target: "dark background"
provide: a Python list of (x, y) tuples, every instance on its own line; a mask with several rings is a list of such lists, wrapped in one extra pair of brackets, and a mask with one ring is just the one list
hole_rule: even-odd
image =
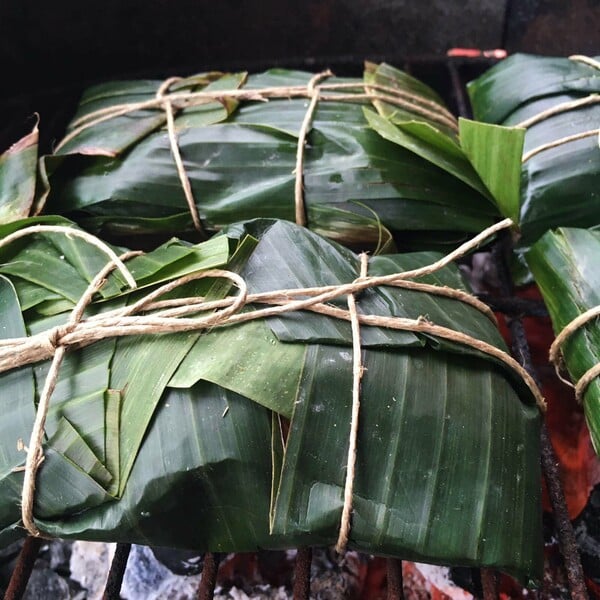
[(362, 60), (385, 60), (400, 67), (412, 64), (414, 73), (440, 88), (446, 84), (436, 77), (432, 65), (441, 61), (450, 47), (505, 48), (510, 52), (521, 51), (551, 55), (600, 54), (600, 0), (349, 0), (212, 0), (33, 0), (0, 0), (0, 54), (3, 66), (0, 93), (0, 152), (21, 131), (31, 126), (31, 113), (41, 112), (44, 131), (60, 130), (84, 86), (107, 79), (184, 75), (209, 69), (257, 71), (272, 66), (302, 67), (312, 70), (327, 66), (339, 74), (360, 75)]

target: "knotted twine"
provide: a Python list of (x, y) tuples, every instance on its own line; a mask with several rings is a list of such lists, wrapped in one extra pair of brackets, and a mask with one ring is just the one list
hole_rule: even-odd
[[(366, 272), (366, 257), (362, 256), (360, 277), (351, 283), (309, 288), (287, 289), (248, 295), (246, 283), (238, 274), (225, 270), (215, 269), (189, 274), (161, 286), (131, 305), (83, 318), (85, 309), (113, 269), (118, 267), (131, 288), (135, 288), (135, 281), (122, 261), (136, 254), (131, 252), (118, 258), (112, 250), (90, 235), (72, 228), (55, 226), (36, 226), (21, 230), (0, 241), (0, 248), (18, 238), (37, 232), (53, 232), (80, 237), (103, 250), (111, 260), (94, 279), (72, 312), (66, 324), (32, 336), (0, 340), (0, 372), (52, 358), (52, 363), (41, 394), (28, 447), (22, 495), (22, 521), (31, 535), (43, 536), (34, 521), (33, 514), (36, 475), (43, 458), (42, 448), (45, 420), (51, 396), (56, 385), (60, 363), (68, 349), (82, 348), (102, 339), (132, 335), (199, 331), (302, 310), (307, 310), (350, 322), (352, 327), (353, 353), (353, 406), (342, 523), (337, 547), (341, 551), (347, 542), (350, 522), (360, 395), (360, 381), (363, 371), (361, 361), (360, 324), (429, 334), (476, 349), (502, 362), (518, 374), (529, 388), (541, 410), (545, 410), (545, 402), (533, 379), (510, 355), (498, 348), (461, 332), (432, 323), (422, 316), (417, 319), (362, 314), (357, 311), (354, 296), (365, 289), (385, 285), (433, 293), (468, 303), (493, 319), (490, 309), (465, 291), (407, 280), (433, 273), (475, 248), (493, 234), (513, 225), (509, 218), (489, 228), (436, 262), (420, 268), (384, 276), (368, 276)], [(228, 279), (239, 289), (238, 294), (214, 301), (194, 297), (160, 300), (161, 296), (191, 281), (207, 277)], [(348, 311), (326, 303), (344, 295), (348, 296)], [(266, 304), (270, 306), (249, 312), (239, 312), (248, 304)], [(210, 314), (193, 318), (188, 316), (205, 312)]]
[[(598, 103), (600, 102), (600, 94), (594, 93), (583, 98), (558, 104), (543, 111), (515, 125), (515, 127), (527, 128), (555, 115)], [(522, 161), (526, 162), (534, 156), (547, 150), (575, 141), (598, 135), (600, 141), (600, 128), (596, 128), (560, 138), (551, 142), (541, 145), (531, 150), (523, 155)], [(574, 62), (580, 62), (600, 71), (600, 63), (589, 57), (580, 55), (573, 55), (568, 58)]]
[[(166, 80), (159, 86), (154, 99), (140, 102), (118, 104), (91, 112), (72, 122), (74, 129), (56, 146), (55, 153), (84, 131), (106, 121), (142, 110), (157, 109), (165, 111), (169, 141), (177, 172), (192, 219), (194, 228), (206, 237), (200, 218), (197, 205), (179, 148), (175, 126), (175, 113), (184, 109), (216, 101), (226, 105), (227, 100), (267, 102), (272, 99), (309, 98), (310, 102), (298, 135), (295, 170), (295, 220), (298, 225), (306, 226), (307, 221), (303, 185), (303, 170), (306, 139), (318, 101), (356, 103), (376, 100), (397, 106), (458, 133), (457, 119), (441, 104), (405, 90), (374, 83), (334, 83), (317, 85), (320, 81), (334, 75), (329, 69), (312, 77), (306, 86), (277, 86), (251, 90), (245, 89), (192, 92), (168, 92), (171, 85), (185, 80), (179, 77), (173, 77)], [(362, 92), (344, 93), (354, 90), (362, 90)]]
[(561, 371), (564, 366), (564, 361), (561, 348), (569, 337), (594, 319), (600, 316), (600, 305), (592, 308), (586, 311), (568, 323), (556, 337), (550, 348), (549, 357), (552, 364), (554, 364), (557, 375), (562, 381), (574, 389), (576, 398), (579, 403), (582, 403), (584, 394), (587, 388), (594, 379), (600, 375), (600, 362), (593, 366), (584, 373), (574, 385), (562, 376)]

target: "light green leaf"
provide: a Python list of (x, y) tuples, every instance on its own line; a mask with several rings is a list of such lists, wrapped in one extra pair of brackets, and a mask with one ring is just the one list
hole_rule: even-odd
[(461, 147), (493, 197), (499, 209), (503, 215), (512, 219), (516, 224), (519, 220), (520, 203), (521, 160), (525, 135), (525, 130), (521, 128), (511, 128), (481, 123), (461, 118), (459, 122), (460, 138)]

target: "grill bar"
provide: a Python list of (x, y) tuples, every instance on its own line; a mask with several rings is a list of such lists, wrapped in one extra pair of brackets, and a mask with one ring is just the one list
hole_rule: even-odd
[(126, 569), (131, 547), (131, 543), (118, 543), (112, 561), (105, 589), (103, 596), (103, 600), (119, 600), (121, 588)]
[(404, 596), (403, 589), (402, 561), (394, 558), (388, 558), (386, 562), (387, 564), (387, 600), (403, 600)]
[[(546, 481), (549, 496), (553, 511), (559, 547), (563, 556), (564, 564), (572, 600), (587, 600), (588, 596), (583, 571), (573, 528), (569, 518), (564, 493), (561, 485), (556, 455), (553, 448), (546, 425), (543, 423), (541, 435), (542, 453), (541, 459), (543, 475)], [(540, 381), (533, 365), (530, 349), (523, 324), (520, 318), (512, 318), (508, 322), (515, 357), (540, 386)], [(506, 259), (510, 246), (510, 240), (505, 234), (500, 243), (496, 244), (493, 250), (493, 254), (496, 261), (503, 295), (510, 296), (513, 292), (513, 285)]]
[(564, 563), (572, 600), (586, 600), (588, 596), (583, 571), (573, 528), (569, 518), (564, 493), (561, 486), (558, 468), (558, 462), (545, 424), (542, 429), (542, 466), (553, 511), (560, 549), (564, 559)]
[(293, 596), (293, 600), (308, 600), (310, 597), (310, 576), (312, 560), (312, 547), (298, 549), (296, 559), (294, 573)]
[(21, 550), (14, 570), (3, 600), (19, 600), (23, 597), (43, 540), (40, 538), (30, 536), (25, 539), (24, 545)]
[(453, 93), (457, 108), (458, 114), (463, 117), (468, 117), (470, 113), (468, 102), (465, 95), (463, 86), (461, 85), (461, 81), (456, 61), (449, 58), (447, 64), (451, 80)]
[(198, 600), (210, 600), (213, 598), (216, 585), (217, 575), (221, 557), (219, 554), (208, 552), (204, 556), (204, 560), (202, 574), (197, 596)]
[(498, 581), (497, 572), (494, 570), (486, 568), (482, 568), (480, 571), (483, 596), (483, 600), (496, 600), (498, 597)]

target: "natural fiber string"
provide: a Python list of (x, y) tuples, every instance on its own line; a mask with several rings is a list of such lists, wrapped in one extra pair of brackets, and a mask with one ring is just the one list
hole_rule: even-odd
[[(83, 347), (101, 339), (130, 335), (167, 333), (187, 331), (199, 331), (213, 326), (239, 323), (300, 310), (309, 310), (340, 319), (349, 320), (348, 312), (324, 304), (338, 297), (380, 285), (394, 285), (406, 277), (417, 277), (434, 272), (478, 246), (488, 236), (513, 224), (509, 218), (491, 227), (443, 258), (425, 267), (387, 276), (368, 277), (361, 281), (322, 288), (277, 291), (227, 299), (214, 303), (194, 304), (195, 299), (189, 299), (193, 313), (229, 306), (229, 314), (225, 317), (221, 314), (192, 319), (174, 318), (159, 314), (138, 316), (133, 313), (139, 308), (147, 309), (158, 296), (192, 280), (208, 276), (222, 276), (231, 279), (246, 294), (244, 281), (238, 275), (225, 271), (210, 271), (184, 276), (158, 289), (135, 305), (91, 317), (81, 322), (70, 332), (63, 332), (60, 327), (34, 336), (0, 341), (0, 372), (51, 358), (56, 345), (67, 345)], [(529, 387), (542, 411), (546, 407), (543, 398), (530, 375), (509, 355), (496, 347), (456, 331), (433, 324), (422, 318), (416, 319), (359, 315), (359, 321), (368, 325), (432, 334), (442, 338), (472, 347), (503, 362), (512, 370), (516, 371)], [(241, 314), (232, 314), (246, 303), (268, 303), (275, 306)], [(294, 300), (294, 295), (303, 296), (302, 300)]]
[[(596, 94), (592, 94), (581, 99), (563, 103), (550, 108), (516, 125), (516, 127), (522, 127), (526, 128), (557, 114), (572, 110), (576, 110), (582, 107), (600, 102), (600, 95)], [(598, 135), (600, 140), (600, 129), (594, 129), (567, 136), (539, 146), (524, 154), (522, 160), (523, 164), (540, 153), (553, 148), (559, 147), (566, 144)], [(589, 57), (581, 55), (571, 55), (568, 60), (583, 63), (596, 69), (600, 69), (600, 63)]]
[(304, 173), (304, 156), (306, 143), (306, 139), (319, 98), (320, 89), (316, 86), (318, 82), (334, 74), (329, 70), (326, 70), (312, 77), (308, 84), (307, 89), (311, 99), (300, 129), (298, 139), (295, 170), (295, 189), (294, 193), (295, 201), (295, 220), (296, 224), (305, 227), (307, 223), (307, 216), (304, 198), (304, 187), (303, 183)]
[[(82, 319), (83, 310), (110, 270), (116, 265), (129, 281), (132, 277), (118, 257), (112, 257), (110, 249), (104, 249), (111, 257), (111, 262), (94, 280), (74, 310), (67, 324), (30, 337), (5, 340), (0, 341), (0, 372), (53, 357), (53, 361), (39, 405), (28, 451), (23, 496), (23, 521), (33, 535), (41, 535), (33, 520), (33, 500), (35, 489), (35, 477), (42, 455), (43, 428), (51, 394), (56, 381), (59, 366), (67, 347), (84, 347), (98, 340), (129, 335), (170, 333), (181, 331), (199, 331), (302, 310), (307, 310), (352, 322), (354, 346), (358, 324), (400, 330), (426, 333), (476, 349), (502, 362), (519, 375), (529, 388), (541, 410), (545, 409), (544, 399), (532, 378), (517, 362), (504, 351), (461, 332), (431, 323), (425, 318), (412, 319), (359, 314), (355, 311), (339, 309), (326, 303), (341, 296), (356, 294), (365, 289), (381, 285), (404, 285), (403, 279), (418, 277), (435, 272), (476, 247), (494, 233), (513, 224), (508, 218), (483, 232), (448, 255), (428, 266), (387, 276), (369, 277), (364, 274), (352, 283), (316, 288), (278, 291), (249, 295), (245, 281), (235, 273), (217, 269), (189, 274), (163, 285), (131, 305)], [(168, 307), (160, 313), (139, 315), (159, 303), (160, 296), (191, 281), (207, 277), (228, 279), (240, 289), (238, 295), (218, 301), (199, 303), (193, 298), (188, 300), (190, 307)], [(205, 316), (194, 318), (176, 318), (169, 315), (187, 308), (187, 314), (214, 311)], [(267, 308), (240, 313), (240, 309), (251, 303), (271, 304)], [(61, 229), (63, 233), (87, 238), (89, 234), (68, 228), (49, 227), (53, 230)], [(19, 231), (19, 237), (43, 230), (43, 225)], [(0, 245), (6, 244), (10, 238), (5, 238)], [(353, 373), (360, 373), (361, 369), (356, 367)]]
[[(325, 84), (320, 87), (322, 91), (361, 90), (365, 93), (343, 94), (322, 94), (321, 100), (326, 101), (355, 102), (359, 100), (381, 100), (398, 107), (417, 114), (425, 118), (458, 132), (457, 119), (444, 106), (436, 102), (398, 88), (367, 82), (363, 83), (339, 83)], [(266, 101), (273, 99), (311, 98), (306, 84), (297, 86), (279, 86), (251, 89), (241, 89), (193, 92), (177, 92), (169, 94), (169, 100), (179, 110), (211, 102), (232, 99), (239, 101)], [(58, 150), (85, 130), (110, 119), (137, 111), (162, 108), (162, 102), (155, 98), (141, 102), (118, 104), (91, 112), (73, 121), (72, 125), (73, 129), (59, 144), (55, 149)]]
[(578, 402), (581, 403), (583, 402), (583, 397), (586, 390), (593, 380), (600, 376), (600, 363), (597, 363), (582, 375), (575, 386), (575, 395)]
[[(467, 292), (453, 288), (400, 279), (384, 284), (389, 286), (416, 291), (458, 300), (473, 307), (482, 313), (497, 326), (497, 319), (489, 306)], [(178, 298), (153, 302), (146, 306), (146, 310), (161, 310), (160, 315), (164, 317), (177, 317), (198, 312), (197, 306), (201, 304), (205, 310), (221, 308), (230, 304), (228, 299), (206, 302), (203, 297), (196, 298)], [(259, 293), (248, 296), (248, 303), (286, 300), (296, 295), (313, 296), (326, 291), (336, 290), (339, 286), (324, 286), (317, 288), (306, 288), (286, 290), (284, 295), (276, 297), (273, 292)], [(370, 287), (375, 287), (377, 283), (370, 283)], [(377, 280), (364, 279), (369, 282)]]
[(585, 64), (594, 68), (600, 70), (600, 62), (595, 60), (590, 57), (583, 55), (572, 55), (568, 57), (570, 61), (579, 62)]
[(600, 128), (564, 137), (549, 143), (538, 146), (527, 153), (523, 155), (522, 162), (525, 163), (534, 156), (546, 150), (558, 147), (571, 142), (595, 136), (600, 136)]
[[(59, 343), (86, 345), (107, 337), (116, 337), (141, 333), (161, 333), (202, 329), (204, 321), (194, 319), (187, 320), (163, 317), (157, 330), (158, 318), (150, 316), (138, 317), (132, 316), (139, 304), (97, 315), (79, 324), (75, 330), (63, 336), (60, 331), (51, 331), (24, 338), (0, 340), (0, 372), (51, 358), (53, 345), (47, 342), (48, 337), (56, 338)], [(309, 296), (308, 300), (296, 301), (286, 310), (301, 310), (315, 303), (329, 302), (339, 296), (373, 287), (385, 285), (403, 287), (424, 286), (414, 283), (409, 284), (405, 280), (434, 273), (477, 247), (490, 236), (513, 225), (512, 219), (505, 219), (488, 228), (450, 253), (430, 265), (404, 272), (376, 277), (367, 277), (361, 281), (345, 284), (315, 288), (289, 289), (248, 296), (248, 303), (253, 302), (289, 305), (294, 295)], [(146, 309), (154, 298), (194, 279), (201, 277), (201, 273), (184, 276), (160, 288), (144, 299)], [(230, 305), (232, 298), (198, 305), (188, 298), (192, 309), (187, 313), (220, 308)], [(458, 289), (451, 295), (447, 288), (434, 286), (426, 291), (465, 301), (465, 297)], [(467, 302), (489, 316), (489, 309), (483, 308), (483, 304), (474, 297)], [(228, 321), (254, 318), (255, 312), (231, 317)], [(281, 307), (262, 310), (261, 316), (268, 310), (282, 312)], [(22, 230), (24, 236), (29, 230)], [(244, 284), (242, 279), (236, 285)], [(30, 228), (33, 233), (36, 228)]]
[(207, 237), (203, 229), (189, 178), (185, 169), (178, 144), (177, 135), (175, 128), (174, 113), (172, 104), (167, 93), (170, 86), (174, 83), (181, 81), (180, 77), (173, 77), (163, 82), (157, 91), (156, 98), (162, 102), (166, 114), (167, 128), (170, 145), (180, 181), (195, 229), (205, 237)]
[[(351, 524), (352, 503), (357, 452), (358, 428), (360, 405), (360, 385), (364, 370), (362, 363), (362, 349), (360, 335), (360, 323), (358, 317), (355, 295), (350, 293), (347, 299), (352, 335), (353, 361), (352, 406), (349, 440), (349, 444), (344, 491), (344, 500), (336, 549), (337, 553), (343, 553), (347, 546)], [(367, 254), (363, 253), (360, 257), (360, 270), (359, 281), (367, 276), (368, 260)]]
[[(233, 314), (223, 319), (219, 314), (201, 318), (177, 318), (152, 315), (135, 316), (122, 316), (118, 314), (104, 313), (80, 322), (72, 331), (64, 333), (55, 330), (29, 337), (4, 340), (0, 342), (0, 372), (51, 358), (55, 345), (47, 343), (48, 339), (55, 340), (54, 344), (79, 347), (84, 347), (102, 339), (132, 335), (201, 331), (212, 327), (236, 324), (302, 310), (307, 310), (343, 320), (350, 320), (349, 312), (324, 303), (343, 295), (378, 285), (376, 278), (369, 278), (366, 283), (342, 284), (335, 290), (299, 300), (293, 300), (289, 290), (281, 290), (266, 294), (248, 295), (245, 302), (270, 304), (274, 306), (249, 312)], [(423, 317), (416, 319), (358, 314), (360, 324), (399, 330), (426, 333), (473, 348), (497, 359), (519, 375), (529, 388), (541, 410), (545, 410), (544, 399), (532, 378), (510, 355), (492, 345), (452, 329), (433, 324)], [(196, 276), (225, 277), (233, 279), (235, 273), (207, 271)], [(194, 312), (215, 309), (215, 303), (206, 303), (206, 305), (195, 304)], [(172, 282), (182, 286), (191, 280), (191, 275)], [(232, 307), (231, 299), (221, 303)], [(380, 285), (390, 285), (384, 282)]]
[(513, 126), (516, 127), (527, 128), (551, 117), (555, 115), (598, 103), (600, 103), (600, 94), (595, 93), (580, 99), (561, 103), (543, 111)]
[(557, 375), (562, 381), (571, 387), (574, 387), (577, 401), (581, 403), (586, 389), (593, 380), (600, 375), (600, 363), (596, 364), (585, 372), (579, 379), (575, 386), (569, 381), (564, 378), (561, 373), (563, 362), (561, 349), (565, 342), (570, 337), (577, 331), (594, 319), (600, 317), (600, 305), (586, 311), (568, 323), (556, 337), (550, 348), (549, 357), (551, 363), (554, 364)]
[(95, 247), (108, 256), (110, 260), (121, 273), (125, 279), (130, 288), (134, 289), (138, 286), (133, 276), (122, 261), (110, 247), (96, 237), (82, 230), (64, 226), (40, 225), (33, 225), (12, 233), (0, 240), (0, 248), (8, 245), (18, 239), (37, 233), (57, 233), (65, 235), (67, 237), (76, 237), (80, 238), (89, 244)]

